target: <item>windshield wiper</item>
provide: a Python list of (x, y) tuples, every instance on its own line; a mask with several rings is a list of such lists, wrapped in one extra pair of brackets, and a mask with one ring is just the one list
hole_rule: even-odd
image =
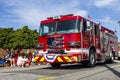
[(45, 36), (49, 33), (45, 33), (40, 36)]
[(59, 34), (68, 33), (72, 33), (68, 31), (60, 31), (56, 33)]
[(57, 31), (59, 32), (55, 32), (59, 34), (60, 33), (66, 33), (68, 31)]
[(52, 33), (48, 33), (48, 35), (51, 35), (56, 33), (54, 32), (50, 32)]

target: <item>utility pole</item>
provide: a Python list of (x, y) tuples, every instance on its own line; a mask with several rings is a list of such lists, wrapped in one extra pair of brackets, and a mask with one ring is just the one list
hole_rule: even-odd
[(118, 21), (119, 27), (120, 25), (120, 21)]
[(118, 25), (120, 26), (120, 21), (118, 21)]

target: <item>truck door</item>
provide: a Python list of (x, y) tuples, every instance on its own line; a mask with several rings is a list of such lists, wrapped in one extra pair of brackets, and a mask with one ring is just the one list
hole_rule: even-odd
[(100, 49), (100, 28), (98, 27), (101, 27), (97, 24), (94, 24), (93, 31), (93, 43), (95, 47)]
[(83, 38), (83, 48), (88, 48), (90, 45), (90, 38), (91, 40), (90, 36), (91, 38), (90, 34), (90, 30), (88, 30), (87, 21), (88, 20), (83, 19), (83, 30), (82, 31), (83, 35), (82, 40)]

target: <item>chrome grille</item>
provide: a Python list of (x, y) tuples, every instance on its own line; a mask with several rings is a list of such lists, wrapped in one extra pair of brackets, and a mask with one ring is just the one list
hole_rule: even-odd
[(55, 37), (51, 37), (47, 39), (47, 42), (48, 48), (61, 48), (59, 49), (64, 48), (64, 37), (59, 37), (53, 38)]

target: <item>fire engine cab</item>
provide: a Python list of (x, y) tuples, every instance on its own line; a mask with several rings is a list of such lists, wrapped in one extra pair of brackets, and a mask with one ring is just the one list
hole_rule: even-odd
[(96, 63), (100, 62), (104, 62), (107, 61), (112, 63), (113, 61), (114, 63), (114, 59), (117, 54), (117, 48), (118, 50), (117, 43), (117, 38), (114, 32), (114, 31), (108, 29), (104, 27), (97, 23), (93, 22), (92, 21), (81, 16), (76, 16), (72, 14), (68, 14), (70, 15), (64, 15), (52, 17), (48, 17), (46, 20), (42, 20), (40, 23), (40, 26), (38, 40), (38, 44), (39, 54), (35, 56), (34, 61), (34, 62), (38, 63), (39, 62), (45, 62), (51, 64), (52, 67), (58, 67), (62, 64), (73, 63), (81, 63), (85, 66), (92, 67), (96, 65)]

